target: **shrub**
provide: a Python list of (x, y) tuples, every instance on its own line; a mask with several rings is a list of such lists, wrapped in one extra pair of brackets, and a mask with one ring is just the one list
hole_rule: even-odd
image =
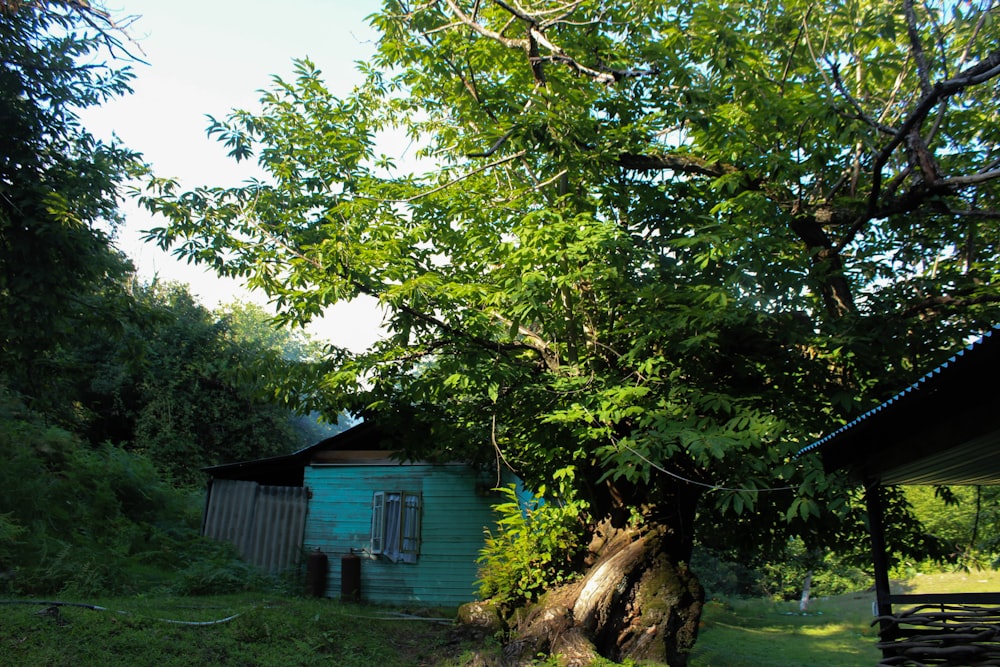
[(585, 509), (585, 503), (570, 498), (552, 501), (535, 495), (525, 499), (519, 496), (514, 484), (497, 490), (508, 500), (493, 507), (499, 516), (496, 533), (487, 529), (485, 545), (478, 560), (480, 564), (479, 592), (482, 597), (491, 599), (500, 609), (510, 609), (533, 599), (548, 587), (567, 582), (574, 576), (575, 562), (582, 550), (577, 541), (580, 517)]
[(799, 537), (789, 541), (786, 547), (783, 560), (764, 564), (760, 568), (761, 592), (775, 599), (786, 600), (798, 599), (802, 593), (802, 588), (807, 575), (812, 572), (812, 583), (811, 594), (815, 596), (837, 595), (843, 593), (863, 590), (871, 585), (871, 576), (851, 564), (849, 560), (834, 552), (826, 550), (807, 550)]
[(5, 587), (15, 593), (51, 593), (69, 591), (80, 595), (130, 593), (163, 581), (164, 572), (185, 562), (185, 545), (197, 538), (200, 512), (189, 494), (176, 490), (159, 477), (151, 460), (139, 454), (127, 452), (108, 443), (94, 448), (67, 431), (51, 426), (8, 394), (0, 392), (0, 457), (5, 463), (0, 469), (0, 573), (5, 573)]
[(760, 591), (760, 573), (746, 565), (726, 559), (715, 551), (703, 547), (694, 549), (691, 561), (691, 566), (705, 590), (707, 599), (714, 599), (737, 596), (757, 595)]
[(231, 543), (210, 541), (206, 539), (189, 545), (188, 552), (190, 564), (176, 572), (169, 587), (170, 592), (179, 595), (208, 595), (227, 594), (258, 590), (274, 589), (278, 585), (277, 581), (253, 566), (240, 559), (235, 547)]

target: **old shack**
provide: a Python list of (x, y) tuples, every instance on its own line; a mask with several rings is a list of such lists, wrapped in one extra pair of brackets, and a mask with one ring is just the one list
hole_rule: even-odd
[[(233, 541), (249, 561), (270, 571), (302, 566), (308, 556), (318, 550), (328, 558), (327, 597), (351, 594), (374, 603), (415, 603), (438, 606), (454, 606), (474, 599), (478, 568), (477, 559), (484, 542), (485, 530), (494, 525), (492, 488), (497, 485), (494, 477), (463, 464), (437, 464), (396, 459), (393, 438), (375, 425), (365, 423), (287, 456), (209, 467), (210, 482), (203, 529), (205, 536)], [(281, 498), (288, 502), (276, 510), (271, 498)]]

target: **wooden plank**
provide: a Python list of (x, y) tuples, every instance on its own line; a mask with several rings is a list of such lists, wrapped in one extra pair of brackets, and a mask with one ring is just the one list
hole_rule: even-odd
[(967, 592), (963, 593), (939, 593), (917, 594), (893, 594), (889, 596), (889, 603), (894, 604), (994, 604), (1000, 605), (1000, 592)]
[(323, 451), (315, 452), (311, 458), (312, 462), (317, 463), (346, 463), (377, 462), (388, 465), (399, 465), (399, 462), (391, 458), (393, 451), (366, 450), (342, 450), (338, 451)]
[(483, 544), (483, 528), (496, 525), (491, 505), (493, 498), (476, 493), (476, 475), (471, 469), (459, 466), (401, 465), (374, 466), (360, 461), (356, 466), (311, 466), (306, 469), (306, 484), (314, 490), (306, 530), (306, 549), (320, 548), (331, 557), (327, 595), (338, 597), (340, 588), (340, 557), (352, 550), (365, 551), (369, 548), (372, 493), (376, 491), (398, 490), (420, 492), (422, 496), (422, 541), (417, 563), (394, 563), (384, 558), (361, 554), (362, 599), (384, 603), (413, 601), (431, 605), (454, 606), (473, 599), (478, 571), (477, 559)]

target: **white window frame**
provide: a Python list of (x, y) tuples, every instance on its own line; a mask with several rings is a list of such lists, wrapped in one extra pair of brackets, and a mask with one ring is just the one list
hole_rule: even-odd
[(372, 501), (370, 554), (381, 556), (393, 562), (415, 562), (420, 551), (422, 498), (420, 493), (407, 491), (374, 491)]

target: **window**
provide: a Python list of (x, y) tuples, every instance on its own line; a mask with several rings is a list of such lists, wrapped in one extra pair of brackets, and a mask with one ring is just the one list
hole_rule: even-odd
[(420, 544), (420, 521), (421, 497), (419, 493), (400, 491), (377, 491), (373, 494), (372, 509), (371, 542), (370, 550), (372, 554), (381, 555), (393, 562), (416, 562)]

